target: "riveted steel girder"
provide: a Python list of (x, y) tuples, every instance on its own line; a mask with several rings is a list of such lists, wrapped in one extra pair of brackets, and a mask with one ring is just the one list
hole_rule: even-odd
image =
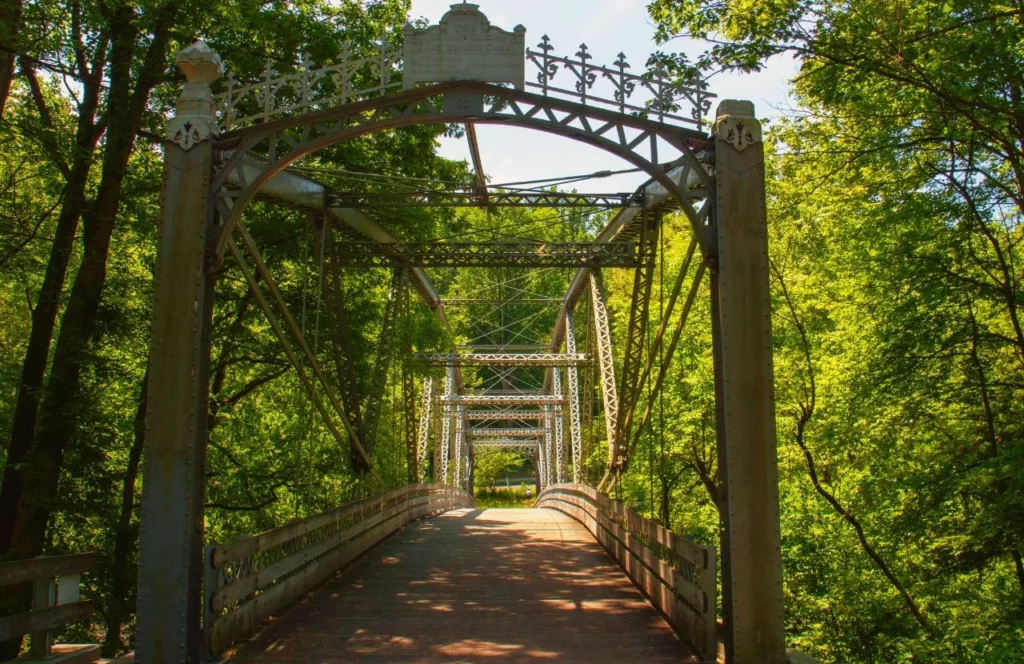
[[(441, 482), (448, 483), (449, 458), (451, 431), (451, 424), (452, 418), (448, 412), (442, 412), (442, 423), (441, 442), (440, 463), (441, 461), (440, 474)], [(443, 396), (441, 398), (442, 403), (447, 398), (452, 398), (455, 379), (455, 370), (453, 366), (449, 366), (445, 376)]]
[(517, 410), (469, 410), (466, 415), (467, 419), (473, 421), (500, 421), (539, 420), (545, 416), (542, 411), (534, 410), (525, 411)]
[(636, 245), (632, 240), (598, 244), (583, 242), (545, 242), (504, 240), (480, 242), (408, 242), (400, 245), (355, 241), (340, 243), (337, 249), (338, 264), (345, 267), (558, 267), (581, 268), (612, 267), (635, 267), (640, 261)]
[[(567, 366), (567, 372), (569, 412), (569, 424), (571, 443), (571, 455), (573, 470), (573, 482), (578, 484), (582, 453), (582, 438), (580, 412), (578, 371), (577, 366)], [(566, 312), (566, 351), (571, 354), (576, 352), (576, 338), (572, 312)]]
[(554, 191), (528, 192), (519, 191), (481, 190), (475, 188), (471, 190), (428, 190), (412, 192), (362, 193), (333, 192), (329, 198), (330, 205), (367, 209), (377, 207), (474, 207), (585, 208), (617, 209), (637, 202), (635, 193), (578, 193)]
[(484, 394), (482, 395), (450, 395), (442, 396), (440, 400), (442, 404), (458, 404), (488, 406), (501, 405), (560, 405), (564, 402), (560, 395), (490, 395)]
[[(648, 257), (644, 265), (639, 265), (635, 270), (624, 352), (623, 366), (619, 400), (621, 412), (617, 419), (614, 440), (615, 454), (612, 460), (620, 472), (625, 470), (628, 460), (628, 445), (630, 418), (622, 415), (634, 409), (641, 387), (639, 380), (642, 366), (643, 354), (647, 341), (647, 325), (651, 290), (654, 278), (655, 252), (647, 252)], [(640, 229), (640, 243), (644, 245), (656, 246), (659, 220), (657, 213), (647, 213)]]
[(591, 314), (593, 318), (600, 373), (606, 425), (606, 431), (609, 447), (609, 465), (613, 464), (618, 456), (615, 441), (619, 411), (619, 403), (614, 368), (609, 321), (600, 275), (600, 273), (591, 273), (590, 283), (591, 301)]
[(502, 436), (507, 437), (525, 438), (538, 437), (543, 435), (543, 431), (540, 427), (520, 428), (510, 428), (477, 427), (472, 429), (472, 434), (476, 437)]
[(393, 275), (377, 347), (377, 351), (366, 408), (364, 446), (370, 454), (374, 449), (384, 391), (391, 359), (394, 354), (397, 329), (398, 312), (404, 307), (400, 299), (405, 297), (408, 272), (403, 269), (396, 269)]
[[(553, 414), (555, 457), (555, 475), (558, 483), (564, 483), (564, 454), (563, 447), (564, 431), (563, 422), (564, 418), (560, 408)], [(554, 393), (558, 395), (564, 395), (562, 390), (561, 369), (556, 366), (553, 370), (553, 379)]]
[(589, 360), (585, 354), (576, 353), (572, 354), (564, 353), (512, 353), (494, 352), (492, 353), (419, 353), (414, 356), (417, 360), (431, 366), (445, 366), (454, 363), (464, 366), (537, 367), (547, 367), (585, 364)]
[(427, 462), (429, 438), (433, 400), (433, 388), (434, 382), (433, 377), (427, 376), (424, 381), (419, 425), (417, 439), (416, 457), (417, 461), (418, 478), (420, 482), (426, 481), (427, 473)]

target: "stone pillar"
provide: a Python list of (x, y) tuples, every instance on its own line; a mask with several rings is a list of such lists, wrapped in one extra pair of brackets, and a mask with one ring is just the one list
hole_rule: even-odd
[(198, 663), (204, 656), (200, 619), (202, 614), (201, 581), (203, 574), (203, 517), (207, 429), (210, 338), (214, 282), (207, 256), (208, 232), (213, 215), (208, 192), (212, 165), (212, 137), (217, 134), (210, 84), (221, 75), (221, 59), (202, 40), (180, 52), (175, 61), (188, 78), (166, 136), (163, 197), (157, 255), (144, 456), (138, 587), (138, 622), (136, 640), (136, 661), (152, 664)]
[(710, 258), (719, 458), (723, 487), (720, 509), (722, 513), (723, 602), (726, 631), (726, 657), (729, 664), (781, 664), (786, 662), (783, 629), (782, 583), (769, 280), (763, 149), (760, 123), (755, 119), (753, 103), (725, 99), (718, 107), (714, 129), (716, 191), (713, 246)]

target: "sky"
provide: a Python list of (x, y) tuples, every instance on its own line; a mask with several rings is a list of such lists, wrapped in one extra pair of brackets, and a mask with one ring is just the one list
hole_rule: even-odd
[[(546, 33), (557, 56), (573, 55), (581, 43), (586, 43), (593, 56), (592, 64), (611, 65), (621, 51), (626, 55), (634, 73), (641, 71), (649, 55), (656, 50), (683, 51), (694, 57), (704, 46), (691, 40), (677, 40), (658, 48), (654, 41), (654, 27), (646, 9), (647, 0), (475, 0), (493, 26), (509, 30), (520, 24), (526, 28), (526, 45), (533, 48)], [(484, 170), (493, 184), (590, 173), (597, 171), (629, 168), (630, 164), (604, 151), (575, 141), (521, 128), (478, 125), (477, 130)], [(719, 74), (709, 80), (709, 89), (721, 99), (746, 99), (754, 102), (758, 118), (773, 118), (790, 105), (787, 94), (788, 82), (796, 73), (797, 65), (792, 59), (777, 56), (758, 74)], [(575, 184), (578, 190), (589, 193), (608, 192), (632, 192), (648, 178), (647, 174), (631, 173)], [(412, 0), (411, 17), (422, 17), (436, 24), (454, 0)], [(443, 139), (440, 153), (447, 158), (470, 160), (467, 139)]]

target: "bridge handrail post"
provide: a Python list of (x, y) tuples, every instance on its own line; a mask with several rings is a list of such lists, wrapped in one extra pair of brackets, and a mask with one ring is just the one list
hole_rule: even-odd
[[(80, 580), (82, 574), (92, 572), (96, 564), (96, 556), (93, 552), (54, 556), (41, 556), (31, 559), (0, 562), (0, 587), (32, 583), (32, 603), (29, 611), (0, 617), (0, 642), (11, 640), (30, 635), (29, 655), (35, 659), (46, 659), (53, 656), (52, 630), (76, 622), (88, 619), (93, 613), (92, 601), (80, 599)], [(95, 661), (99, 655), (99, 647), (95, 645), (73, 645), (74, 653), (82, 662)]]

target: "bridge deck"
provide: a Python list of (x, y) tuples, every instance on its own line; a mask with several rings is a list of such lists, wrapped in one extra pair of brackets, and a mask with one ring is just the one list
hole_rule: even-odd
[(562, 513), (540, 509), (459, 510), (411, 525), (302, 600), (237, 651), (231, 664), (258, 662), (271, 664), (355, 661), (486, 661), (491, 659), (608, 662), (651, 661), (689, 661), (691, 653), (583, 527)]

